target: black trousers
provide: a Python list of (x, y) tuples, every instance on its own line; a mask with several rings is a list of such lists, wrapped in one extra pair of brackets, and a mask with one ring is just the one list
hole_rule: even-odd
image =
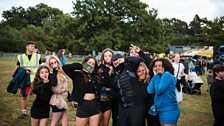
[[(160, 125), (159, 115), (154, 116), (150, 115), (147, 113), (146, 115), (147, 126), (161, 126)], [(142, 126), (146, 126), (146, 125), (144, 125)]]
[(145, 111), (146, 107), (145, 109), (144, 105), (140, 105), (136, 106), (135, 105), (126, 107), (124, 107), (121, 105), (119, 105), (118, 115), (117, 126), (142, 126), (144, 123)]

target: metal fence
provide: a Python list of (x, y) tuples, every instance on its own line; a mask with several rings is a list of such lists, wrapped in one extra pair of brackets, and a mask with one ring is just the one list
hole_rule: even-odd
[(0, 60), (16, 60), (17, 59), (17, 55), (22, 54), (20, 53), (0, 53)]
[[(13, 61), (17, 60), (17, 55), (21, 54), (23, 53), (0, 53), (0, 60), (8, 60)], [(66, 56), (68, 62), (80, 62), (87, 56), (85, 55), (72, 55), (72, 57), (68, 58), (67, 54)], [(45, 57), (45, 55), (42, 55), (42, 57)]]

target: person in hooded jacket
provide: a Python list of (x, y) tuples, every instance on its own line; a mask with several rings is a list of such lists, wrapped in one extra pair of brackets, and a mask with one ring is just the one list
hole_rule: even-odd
[(138, 66), (141, 61), (141, 57), (131, 56), (125, 58), (120, 54), (115, 54), (112, 58), (112, 63), (115, 69), (115, 74), (112, 80), (113, 89), (117, 95), (118, 102), (117, 106), (118, 110), (116, 124), (117, 122), (117, 126), (128, 126), (126, 125), (133, 126), (138, 126), (143, 125), (144, 116), (145, 112), (145, 108), (146, 106), (144, 94), (141, 87), (138, 82), (139, 81), (136, 74)]

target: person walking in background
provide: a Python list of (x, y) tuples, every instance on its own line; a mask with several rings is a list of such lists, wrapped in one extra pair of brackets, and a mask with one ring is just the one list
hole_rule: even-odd
[(59, 52), (58, 57), (62, 66), (66, 64), (65, 50), (66, 49), (60, 49)]
[(50, 69), (50, 73), (53, 73), (54, 71), (58, 71), (56, 77), (57, 75), (57, 83), (55, 84), (53, 84), (52, 88), (53, 94), (50, 100), (50, 104), (52, 108), (52, 113), (53, 111), (52, 117), (51, 126), (55, 126), (58, 125), (59, 120), (61, 120), (63, 126), (67, 126), (68, 124), (68, 113), (67, 108), (68, 110), (68, 104), (67, 102), (69, 98), (68, 83), (68, 78), (66, 74), (64, 72), (61, 65), (59, 60), (57, 56), (53, 55), (52, 55), (48, 57), (46, 64), (49, 68)]
[[(21, 67), (25, 69), (26, 69), (26, 74), (30, 75), (30, 82), (32, 82), (36, 73), (37, 69), (41, 63), (41, 55), (33, 52), (35, 52), (35, 42), (31, 41), (27, 41), (26, 44), (26, 53), (22, 54), (17, 56), (17, 70), (20, 66)], [(21, 103), (22, 109), (22, 113), (21, 118), (25, 118), (25, 117), (27, 114), (27, 109), (26, 111), (27, 105), (27, 97), (30, 91), (30, 84), (28, 85), (26, 85), (23, 87), (25, 91), (25, 93), (24, 94), (21, 87), (20, 90), (21, 95), (22, 93)]]
[(73, 53), (69, 52), (68, 57), (70, 60), (72, 58), (72, 54)]
[(31, 122), (32, 126), (47, 126), (48, 118), (49, 118), (50, 104), (49, 105), (50, 99), (53, 93), (51, 89), (51, 85), (56, 84), (57, 84), (57, 81), (56, 72), (53, 72), (52, 76), (51, 74), (50, 76), (50, 71), (48, 67), (44, 65), (39, 67), (36, 74), (33, 82), (32, 83), (32, 88), (31, 95), (35, 93), (36, 97), (31, 108)]
[(179, 110), (178, 104), (176, 98), (175, 90), (176, 86), (176, 80), (173, 74), (174, 74), (174, 70), (171, 63), (167, 59), (163, 58), (159, 58), (159, 59), (154, 60), (152, 64), (153, 68), (154, 75), (150, 81), (150, 82), (147, 88), (148, 93), (151, 94), (155, 93), (155, 100), (154, 98), (155, 106), (156, 107), (158, 112), (161, 125), (162, 126), (176, 126), (177, 124), (180, 113), (180, 108)]
[(224, 113), (224, 100), (223, 102), (224, 96), (224, 66), (220, 64), (216, 64), (215, 66), (214, 64), (213, 70), (214, 80), (211, 85), (210, 90), (211, 99), (212, 103), (212, 108), (213, 114), (215, 121), (213, 125), (214, 126), (224, 126), (224, 119), (223, 121)]
[[(177, 99), (178, 103), (182, 102), (183, 98), (183, 93), (184, 92), (185, 92), (186, 86), (186, 84), (185, 86), (181, 79), (181, 77), (185, 77), (187, 81), (187, 77), (185, 73), (184, 72), (185, 67), (184, 66), (181, 62), (180, 64), (180, 56), (179, 54), (175, 54), (174, 57), (174, 63), (173, 61), (172, 65), (174, 68), (174, 76), (176, 77), (177, 81), (176, 87), (177, 85), (176, 91)], [(184, 90), (184, 91), (183, 91), (182, 90), (182, 85)]]

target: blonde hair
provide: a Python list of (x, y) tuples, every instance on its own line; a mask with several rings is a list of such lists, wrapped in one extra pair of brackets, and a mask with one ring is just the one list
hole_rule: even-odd
[(48, 67), (50, 71), (51, 74), (53, 72), (53, 68), (50, 67), (50, 60), (53, 59), (57, 60), (58, 64), (58, 75), (57, 76), (60, 81), (65, 82), (63, 81), (68, 81), (68, 77), (67, 76), (64, 72), (62, 68), (62, 66), (58, 57), (54, 55), (49, 55), (51, 56), (48, 56), (46, 63), (46, 64)]
[(143, 67), (147, 70), (146, 71), (145, 75), (146, 74), (144, 81), (144, 83), (148, 84), (148, 83), (150, 79), (149, 70), (145, 63), (144, 62), (140, 62), (139, 67)]
[(112, 56), (114, 55), (113, 50), (109, 48), (105, 48), (107, 49), (104, 49), (100, 58), (100, 62), (101, 64), (105, 64), (104, 58), (104, 54), (107, 52), (111, 52)]

